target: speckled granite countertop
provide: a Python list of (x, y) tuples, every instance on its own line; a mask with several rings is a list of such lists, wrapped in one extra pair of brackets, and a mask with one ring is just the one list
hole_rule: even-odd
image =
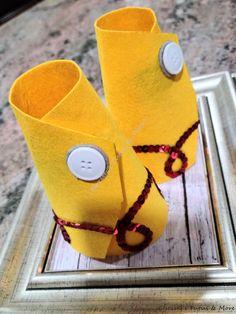
[(226, 70), (236, 73), (236, 48), (235, 44), (236, 32), (236, 2), (232, 0), (203, 0), (199, 1), (189, 0), (161, 0), (157, 1), (145, 0), (77, 0), (46, 0), (33, 7), (0, 27), (0, 77), (1, 81), (0, 92), (0, 236), (0, 247), (6, 237), (32, 168), (32, 162), (22, 135), (7, 102), (9, 88), (16, 77), (34, 65), (50, 59), (65, 58), (74, 58), (81, 66), (87, 76), (98, 92), (102, 94), (101, 80), (93, 24), (95, 18), (107, 11), (124, 6), (149, 6), (156, 11), (160, 25), (164, 31), (177, 33), (180, 38), (181, 44), (190, 73), (192, 77)]

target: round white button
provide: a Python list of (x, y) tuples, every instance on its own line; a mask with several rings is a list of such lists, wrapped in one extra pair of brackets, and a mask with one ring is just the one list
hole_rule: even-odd
[(173, 76), (177, 75), (182, 71), (184, 63), (184, 60), (182, 51), (179, 45), (174, 42), (167, 42), (161, 47), (159, 57), (161, 67), (164, 73), (168, 76)]
[(97, 180), (102, 178), (106, 175), (108, 167), (108, 159), (104, 152), (95, 146), (89, 145), (80, 145), (71, 149), (68, 154), (67, 160), (67, 164), (72, 174), (76, 177), (82, 180), (87, 181), (92, 181)]

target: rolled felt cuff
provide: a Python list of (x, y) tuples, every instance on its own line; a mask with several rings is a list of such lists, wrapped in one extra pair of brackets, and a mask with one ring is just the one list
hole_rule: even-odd
[[(163, 50), (169, 42), (181, 53), (178, 43), (178, 37), (174, 34), (170, 34), (161, 32), (154, 12), (150, 8), (131, 7), (111, 11), (95, 20), (95, 25), (101, 69), (106, 101), (117, 120), (120, 128), (129, 139), (134, 147), (140, 146), (145, 148), (139, 155), (146, 167), (148, 167), (158, 182), (164, 182), (181, 173), (196, 161), (197, 132), (190, 132), (188, 137), (181, 147), (180, 157), (185, 156), (171, 161), (171, 171), (166, 171), (170, 165), (167, 161), (172, 152), (176, 154), (176, 150), (170, 150), (160, 154), (153, 154), (160, 151), (152, 147), (156, 145), (174, 148), (181, 136), (198, 121), (196, 98), (191, 82), (186, 65), (182, 65), (179, 75), (169, 75), (163, 66), (163, 62), (175, 70), (175, 66), (181, 61), (179, 55), (173, 50), (163, 57)], [(149, 151), (146, 146), (152, 146)]]
[[(88, 256), (99, 258), (103, 258), (109, 255), (118, 255), (128, 253), (132, 251), (125, 247), (124, 242), (134, 246), (142, 242), (145, 237), (142, 233), (132, 232), (126, 225), (125, 238), (120, 235), (120, 246), (117, 240), (117, 224), (122, 219), (132, 206), (143, 189), (147, 178), (147, 172), (124, 137), (115, 124), (109, 112), (103, 104), (77, 64), (71, 61), (63, 60), (56, 60), (41, 64), (25, 73), (16, 80), (11, 89), (9, 99), (16, 117), (21, 127), (39, 175), (55, 215), (55, 219), (62, 229), (64, 237), (69, 239), (71, 246), (76, 250)], [(95, 147), (106, 156), (107, 167), (105, 175), (98, 180), (87, 181), (76, 177), (70, 170), (68, 166), (68, 154), (75, 148), (81, 145), (87, 147)], [(144, 225), (152, 230), (152, 243), (163, 233), (167, 220), (167, 205), (154, 185), (149, 190), (148, 197), (135, 215), (135, 223)], [(115, 232), (104, 233), (104, 226)]]

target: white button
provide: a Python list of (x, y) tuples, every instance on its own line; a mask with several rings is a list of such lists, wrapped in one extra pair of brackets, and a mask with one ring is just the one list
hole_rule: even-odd
[(108, 168), (108, 159), (104, 152), (99, 148), (95, 146), (89, 145), (80, 145), (71, 149), (68, 154), (67, 159), (67, 164), (72, 174), (76, 177), (82, 180), (87, 181), (94, 181), (102, 178), (106, 175)]
[(161, 48), (160, 50), (159, 59), (161, 67), (164, 73), (168, 76), (173, 76), (177, 75), (182, 71), (184, 63), (184, 60), (182, 51), (179, 45), (174, 42), (166, 42)]

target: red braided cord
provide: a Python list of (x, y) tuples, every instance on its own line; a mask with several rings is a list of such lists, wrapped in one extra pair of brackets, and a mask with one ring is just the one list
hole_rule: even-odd
[[(187, 159), (186, 155), (182, 152), (180, 148), (182, 147), (185, 142), (198, 127), (200, 121), (196, 121), (191, 127), (187, 129), (179, 139), (174, 146), (166, 145), (143, 145), (133, 146), (133, 150), (134, 149), (136, 153), (166, 153), (170, 155), (165, 163), (165, 166), (164, 170), (165, 170), (167, 176), (174, 178), (178, 176), (184, 172), (188, 165), (187, 163)], [(179, 158), (182, 162), (182, 165), (178, 171), (173, 171), (172, 168), (174, 161)]]
[[(54, 220), (60, 227), (64, 240), (70, 243), (71, 242), (70, 237), (65, 228), (65, 226), (73, 228), (82, 230), (86, 230), (98, 232), (106, 234), (112, 234), (116, 235), (118, 245), (124, 250), (132, 252), (137, 252), (147, 247), (152, 240), (153, 232), (149, 228), (144, 225), (137, 223), (133, 223), (132, 221), (137, 213), (145, 202), (147, 198), (151, 188), (152, 183), (154, 183), (158, 189), (161, 194), (161, 192), (148, 168), (147, 170), (148, 176), (143, 190), (134, 203), (129, 209), (122, 219), (118, 221), (115, 229), (110, 227), (84, 222), (86, 223), (75, 223), (67, 221), (57, 217), (54, 212)], [(125, 236), (127, 231), (137, 232), (144, 235), (144, 241), (137, 245), (130, 245), (126, 242), (126, 238)]]

